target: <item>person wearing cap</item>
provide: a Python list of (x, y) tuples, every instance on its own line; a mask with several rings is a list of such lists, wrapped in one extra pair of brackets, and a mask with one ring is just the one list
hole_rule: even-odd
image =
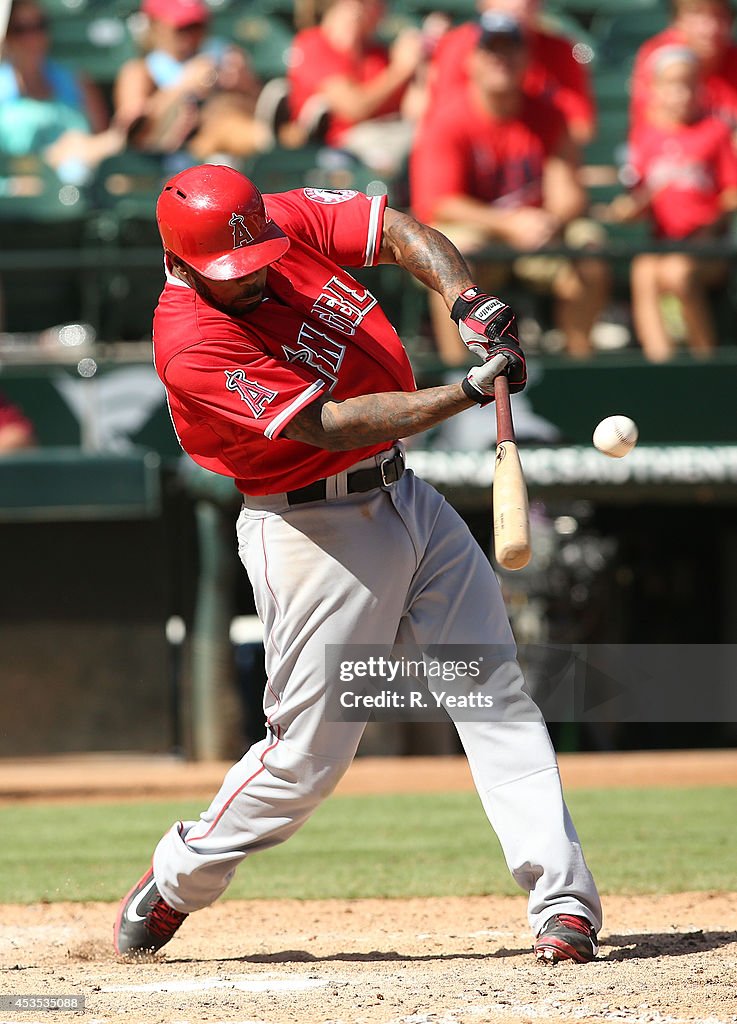
[(149, 22), (146, 54), (125, 63), (118, 74), (114, 89), (114, 105), (117, 121), (126, 126), (135, 126), (135, 146), (159, 152), (172, 152), (185, 148), (196, 159), (205, 159), (217, 154), (246, 157), (269, 148), (273, 142), (270, 129), (254, 116), (260, 84), (254, 76), (242, 51), (223, 40), (208, 36), (210, 10), (202, 0), (143, 0), (142, 10)]
[[(583, 358), (591, 353), (590, 332), (608, 294), (609, 272), (602, 260), (585, 254), (585, 249), (601, 243), (603, 229), (582, 218), (588, 200), (578, 178), (578, 150), (570, 137), (563, 114), (550, 101), (523, 91), (528, 55), (526, 35), (520, 21), (506, 15), (488, 12), (482, 17), (482, 30), (469, 62), (470, 77), (462, 100), (463, 118), (451, 104), (424, 120), (417, 134), (410, 161), (410, 197), (413, 210), (420, 219), (440, 227), (469, 258), (492, 242), (533, 253), (560, 242), (583, 251), (575, 261), (553, 256), (510, 257), (509, 265), (479, 262), (476, 271), (493, 288), (508, 279), (511, 271), (526, 287), (555, 296), (555, 316), (570, 355)], [(451, 366), (465, 360), (465, 354), (453, 331), (449, 331), (436, 296), (429, 294), (436, 345), (441, 358)]]
[(733, 38), (734, 10), (729, 0), (673, 0), (674, 17), (670, 26), (647, 41), (640, 47), (635, 58), (631, 81), (630, 138), (634, 139), (641, 124), (646, 121), (650, 92), (653, 87), (651, 57), (666, 46), (686, 46), (696, 55), (701, 78), (702, 103), (705, 111), (725, 121), (737, 140), (737, 43)]
[[(682, 45), (667, 45), (649, 55), (650, 84), (647, 108), (630, 143), (630, 165), (636, 181), (630, 195), (615, 198), (608, 211), (610, 220), (622, 222), (648, 215), (657, 239), (695, 243), (725, 236), (730, 218), (737, 208), (737, 156), (727, 124), (703, 111), (699, 55)], [(700, 258), (696, 252), (643, 253), (633, 260), (631, 270), (632, 312), (636, 332), (645, 355), (654, 363), (670, 359), (675, 349), (672, 326), (664, 318), (663, 301), (675, 298), (689, 347), (695, 356), (706, 357), (716, 349), (717, 338), (708, 291), (724, 284), (729, 270), (726, 259)]]
[[(540, 25), (541, 0), (477, 0), (481, 17), (496, 14), (514, 18), (521, 24), (527, 48), (528, 58), (522, 85), (528, 95), (549, 99), (562, 114), (571, 136), (578, 144), (585, 145), (595, 134), (596, 111), (592, 87), (586, 61), (591, 59), (590, 49), (576, 45), (576, 41), (549, 31)], [(472, 56), (482, 30), (481, 21), (465, 23), (450, 31), (441, 39), (432, 59), (429, 77), (428, 117), (446, 105), (460, 110), (468, 81)]]
[[(458, 661), (457, 688), (484, 710), (469, 714), (462, 702), (444, 702), (465, 747), (483, 806), (496, 831), (515, 880), (529, 895), (528, 915), (538, 960), (592, 961), (602, 914), (599, 898), (562, 796), (556, 759), (541, 713), (526, 693), (496, 575), (465, 523), (435, 490), (405, 467), (401, 439), (493, 399), (498, 375), (505, 373), (512, 392), (522, 390), (527, 376), (513, 312), (503, 300), (478, 291), (461, 256), (443, 235), (386, 205), (386, 196), (307, 188), (263, 196), (247, 178), (230, 168), (211, 165), (182, 171), (165, 185), (156, 208), (165, 253), (166, 283), (153, 319), (154, 364), (165, 386), (175, 430), (183, 448), (200, 466), (233, 478), (244, 502), (237, 524), (239, 553), (250, 578), (264, 631), (267, 684), (264, 700), (267, 732), (228, 773), (218, 794), (200, 819), (175, 823), (159, 842), (150, 868), (121, 901), (113, 935), (118, 954), (158, 950), (174, 936), (189, 914), (209, 905), (225, 891), (238, 865), (249, 855), (287, 840), (333, 790), (353, 759), (366, 723), (365, 709), (347, 715), (338, 667), (357, 650), (389, 656), (397, 643), (436, 667)], [(371, 292), (346, 269), (394, 263), (443, 295), (448, 316), (480, 363), (451, 384), (417, 391), (405, 348)], [(483, 664), (469, 674), (457, 654), (481, 649)], [(325, 660), (332, 650), (335, 673)]]

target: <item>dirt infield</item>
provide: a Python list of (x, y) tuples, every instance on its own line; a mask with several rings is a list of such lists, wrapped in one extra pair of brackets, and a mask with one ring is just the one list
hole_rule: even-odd
[[(171, 757), (118, 754), (91, 754), (37, 758), (0, 760), (0, 801), (99, 800), (158, 798), (201, 798), (214, 795), (231, 763), (219, 762), (187, 763)], [(682, 751), (575, 754), (558, 756), (564, 785), (567, 789), (653, 786), (670, 787), (725, 785), (737, 785), (737, 750)], [(357, 758), (336, 790), (337, 794), (359, 794), (469, 791), (474, 789), (467, 763), (464, 757), (368, 758)]]
[[(625, 1024), (737, 1024), (737, 893), (693, 893), (663, 896), (607, 897), (600, 957), (593, 965), (545, 968), (532, 961), (523, 897), (300, 901), (223, 901), (189, 919), (162, 956), (132, 963), (117, 959), (110, 948), (115, 907), (103, 903), (0, 906), (0, 995), (85, 996), (85, 1014), (0, 1012), (0, 1024), (78, 1020), (88, 1024), (445, 1024), (541, 1024), (621, 1022)], [(222, 779), (223, 765), (184, 765), (168, 759), (103, 756), (0, 764), (0, 800), (96, 800), (196, 796), (212, 793)], [(566, 787), (737, 785), (737, 751), (561, 757)], [(345, 793), (452, 791), (472, 788), (465, 760), (455, 759), (357, 760), (338, 791)]]
[[(187, 921), (161, 958), (131, 964), (119, 962), (109, 950), (114, 907), (104, 904), (3, 907), (0, 931), (1, 992), (86, 996), (85, 1024), (198, 1024), (264, 1022), (271, 1024), (503, 1024), (618, 1021), (624, 1024), (672, 1024), (679, 1022), (737, 1022), (737, 895), (690, 894), (657, 898), (607, 899), (607, 920), (599, 960), (590, 965), (539, 966), (532, 960), (524, 918), (525, 898), (222, 902)], [(0, 1014), (0, 1020), (13, 1022), (81, 1019), (67, 1014)]]

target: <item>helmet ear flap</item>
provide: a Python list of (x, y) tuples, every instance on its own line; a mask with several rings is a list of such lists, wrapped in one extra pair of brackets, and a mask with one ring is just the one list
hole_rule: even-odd
[(232, 168), (218, 165), (203, 165), (186, 169), (176, 175), (164, 185), (157, 203), (157, 221), (164, 249), (203, 276), (215, 280), (227, 280), (246, 276), (281, 257), (289, 247), (289, 240), (267, 214), (261, 193), (253, 182)]

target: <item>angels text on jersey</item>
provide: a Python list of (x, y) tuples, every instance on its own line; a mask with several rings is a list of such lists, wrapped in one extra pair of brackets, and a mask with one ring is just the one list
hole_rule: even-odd
[[(368, 290), (356, 286), (356, 282), (341, 281), (335, 274), (326, 282), (311, 309), (316, 318), (334, 330), (348, 337), (353, 336), (365, 317), (376, 304), (377, 300)], [(329, 391), (337, 384), (339, 370), (346, 350), (345, 345), (319, 330), (311, 322), (303, 322), (294, 345), (282, 344), (282, 348), (288, 361), (301, 363), (313, 369), (317, 375), (328, 378), (331, 382)]]

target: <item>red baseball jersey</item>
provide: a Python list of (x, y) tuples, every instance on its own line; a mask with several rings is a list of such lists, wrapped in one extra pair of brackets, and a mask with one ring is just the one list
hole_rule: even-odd
[(560, 112), (545, 100), (525, 96), (518, 117), (501, 121), (483, 110), (469, 91), (463, 118), (458, 116), (458, 111), (448, 106), (431, 119), (425, 121), (418, 132), (410, 161), (410, 186), (413, 211), (422, 220), (432, 223), (438, 218), (436, 212), (440, 199), (451, 196), (466, 196), (511, 208), (541, 205), (543, 172), (546, 159), (558, 149), (566, 133), (565, 122)]
[[(527, 35), (529, 61), (523, 84), (526, 93), (549, 100), (563, 115), (568, 126), (577, 122), (591, 129), (595, 121), (595, 107), (590, 78), (586, 66), (575, 59), (574, 50), (575, 43), (568, 39), (533, 28)], [(478, 23), (465, 23), (442, 37), (433, 57), (429, 108), (430, 113), (448, 103), (457, 110), (463, 107), (466, 86), (469, 79), (468, 60), (478, 41), (480, 30)]]
[(653, 193), (650, 208), (657, 235), (664, 238), (681, 239), (714, 223), (722, 212), (720, 197), (725, 190), (737, 187), (737, 153), (733, 147), (728, 127), (719, 119), (707, 117), (689, 125), (663, 129), (646, 122), (641, 125), (631, 149), (631, 160), (642, 184)]
[[(386, 48), (377, 43), (371, 44), (360, 54), (335, 49), (318, 26), (298, 32), (290, 51), (288, 78), (290, 89), (289, 98), (291, 117), (295, 119), (309, 99), (317, 93), (325, 80), (336, 77), (345, 78), (358, 85), (367, 84), (386, 68), (389, 62)], [(331, 114), (325, 141), (332, 145), (337, 144), (348, 129), (356, 123), (336, 114)], [(371, 117), (378, 117), (398, 112), (404, 88), (399, 88)]]
[(240, 318), (231, 317), (207, 304), (193, 289), (169, 275), (153, 318), (154, 364), (166, 388), (173, 423), (182, 447), (200, 466), (234, 478), (240, 491), (255, 495), (285, 492), (334, 474), (387, 447), (385, 442), (342, 452), (331, 452), (281, 436), (286, 426), (297, 413), (321, 395), (340, 400), (371, 393), (416, 390), (412, 370), (402, 343), (372, 294), (341, 266), (374, 266), (380, 250), (386, 196), (369, 197), (353, 191), (331, 191), (307, 188), (263, 197), (268, 213), (290, 239), (290, 249), (268, 269), (264, 301), (254, 310)]
[[(652, 74), (650, 58), (660, 49), (666, 46), (687, 45), (686, 37), (675, 27), (670, 27), (644, 43), (636, 53), (631, 82), (630, 130), (633, 141), (645, 120), (649, 103)], [(737, 43), (732, 43), (727, 49), (718, 68), (706, 75), (703, 80), (703, 104), (705, 112), (723, 120), (733, 129), (737, 128)]]

